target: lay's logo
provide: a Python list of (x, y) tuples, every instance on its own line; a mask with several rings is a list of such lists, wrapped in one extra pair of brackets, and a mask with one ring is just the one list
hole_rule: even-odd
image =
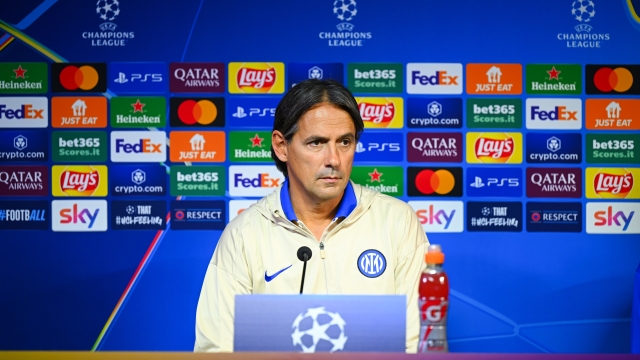
[(389, 98), (367, 97), (362, 98), (356, 98), (360, 114), (364, 122), (365, 128), (403, 128), (403, 98)]
[(518, 164), (522, 163), (522, 133), (478, 133), (471, 132), (467, 134), (466, 140), (467, 145), (466, 156), (468, 163), (503, 164)]
[(639, 187), (634, 187), (634, 178), (640, 179), (640, 169), (636, 168), (586, 168), (586, 197), (597, 199), (636, 199), (640, 198), (640, 191)]
[(87, 197), (106, 196), (108, 191), (107, 176), (107, 167), (103, 165), (71, 166), (57, 165), (52, 167), (52, 182), (53, 196), (60, 197)]
[(268, 93), (277, 94), (284, 92), (284, 63), (236, 63), (233, 62), (229, 64), (229, 93), (249, 94), (253, 93), (264, 94)]

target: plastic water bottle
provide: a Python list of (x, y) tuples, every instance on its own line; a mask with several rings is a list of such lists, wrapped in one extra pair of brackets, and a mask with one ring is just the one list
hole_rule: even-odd
[(446, 327), (448, 311), (449, 288), (449, 284), (447, 276), (443, 269), (444, 257), (440, 245), (430, 245), (426, 254), (425, 259), (427, 265), (421, 277), (419, 287), (419, 304), (421, 328), (418, 349), (418, 353), (435, 352), (448, 352), (447, 333)]

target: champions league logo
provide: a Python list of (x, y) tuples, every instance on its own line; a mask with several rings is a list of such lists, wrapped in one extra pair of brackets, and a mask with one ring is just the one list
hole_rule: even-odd
[(333, 4), (333, 13), (341, 22), (336, 25), (338, 32), (319, 32), (319, 38), (327, 41), (328, 46), (338, 46), (359, 47), (364, 45), (365, 40), (368, 40), (372, 38), (372, 32), (362, 32), (354, 31), (355, 26), (350, 21), (354, 19), (358, 13), (356, 0), (335, 0)]
[(128, 32), (116, 31), (117, 25), (113, 22), (121, 12), (119, 0), (98, 0), (95, 8), (95, 12), (101, 20), (106, 21), (99, 25), (100, 31), (87, 31), (82, 33), (82, 38), (91, 40), (91, 46), (124, 46), (128, 40), (134, 38), (134, 31)]
[(595, 4), (593, 0), (576, 0), (572, 2), (571, 9), (571, 14), (574, 19), (579, 22), (574, 28), (576, 32), (574, 33), (561, 33), (557, 34), (557, 39), (561, 41), (566, 41), (566, 46), (570, 48), (601, 48), (604, 42), (610, 40), (610, 34), (597, 33), (593, 31), (595, 29), (590, 24), (596, 15)]
[(300, 346), (303, 353), (315, 353), (319, 344), (323, 351), (329, 350), (332, 353), (336, 351), (343, 350), (348, 338), (345, 334), (345, 327), (346, 323), (339, 313), (326, 311), (324, 307), (310, 308), (304, 314), (300, 313), (296, 318), (292, 324), (293, 332), (291, 335), (293, 342), (293, 346)]

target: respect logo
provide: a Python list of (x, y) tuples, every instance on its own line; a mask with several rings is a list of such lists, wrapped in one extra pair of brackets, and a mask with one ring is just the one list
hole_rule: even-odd
[(26, 62), (22, 63), (0, 63), (0, 94), (46, 93), (48, 89), (48, 67), (47, 63), (41, 62)]
[(640, 168), (586, 168), (586, 197), (593, 199), (636, 199), (640, 198), (640, 186), (634, 186), (636, 180), (640, 179)]
[(466, 136), (466, 159), (468, 163), (503, 164), (518, 164), (522, 163), (522, 133), (516, 133), (480, 132), (469, 132)]
[(586, 128), (592, 130), (640, 130), (640, 99), (586, 99)]
[(229, 65), (229, 93), (242, 94), (249, 94), (253, 93), (264, 94), (268, 93), (273, 94), (279, 94), (284, 92), (284, 63), (277, 62), (273, 63), (253, 62), (242, 63), (238, 62), (231, 62)]
[(226, 188), (226, 174), (225, 167), (219, 166), (171, 166), (171, 188), (170, 192), (172, 196), (180, 196), (184, 195), (195, 196), (224, 196)]
[(0, 128), (46, 128), (48, 125), (48, 101), (46, 97), (0, 97)]
[(52, 167), (52, 190), (53, 196), (60, 197), (98, 197), (107, 196), (108, 190), (107, 167), (103, 165), (88, 165), (84, 166), (66, 165), (56, 165)]
[(402, 128), (404, 116), (403, 111), (403, 98), (385, 98), (363, 97), (361, 98), (355, 98), (358, 105), (359, 111), (364, 123), (365, 128)]
[(106, 92), (107, 88), (106, 75), (106, 63), (52, 63), (51, 67), (52, 73), (52, 92)]
[(107, 125), (107, 99), (104, 97), (52, 97), (52, 106), (51, 123), (54, 128), (105, 128)]
[(180, 98), (172, 97), (170, 100), (170, 123), (172, 127), (223, 127), (225, 124), (225, 102), (224, 98)]
[(506, 94), (518, 95), (522, 93), (522, 68), (521, 64), (466, 64), (467, 77), (466, 90), (468, 94), (491, 94), (508, 95)]
[(99, 131), (90, 132), (66, 131), (54, 131), (52, 135), (53, 160), (57, 162), (105, 162), (107, 159), (107, 137), (105, 132)]
[(221, 162), (225, 161), (226, 157), (225, 151), (226, 145), (225, 133), (221, 131), (208, 131), (190, 132), (172, 131), (170, 134), (170, 141), (171, 145), (170, 152), (170, 160), (173, 162)]
[(622, 164), (636, 164), (640, 163), (640, 135), (634, 134), (617, 134), (613, 135), (603, 134), (587, 134), (587, 163)]

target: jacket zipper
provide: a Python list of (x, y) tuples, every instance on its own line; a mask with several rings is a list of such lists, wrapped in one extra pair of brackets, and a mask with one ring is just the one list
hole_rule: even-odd
[(320, 251), (320, 255), (322, 259), (325, 259), (326, 255), (324, 248), (324, 244), (321, 240), (319, 243)]

